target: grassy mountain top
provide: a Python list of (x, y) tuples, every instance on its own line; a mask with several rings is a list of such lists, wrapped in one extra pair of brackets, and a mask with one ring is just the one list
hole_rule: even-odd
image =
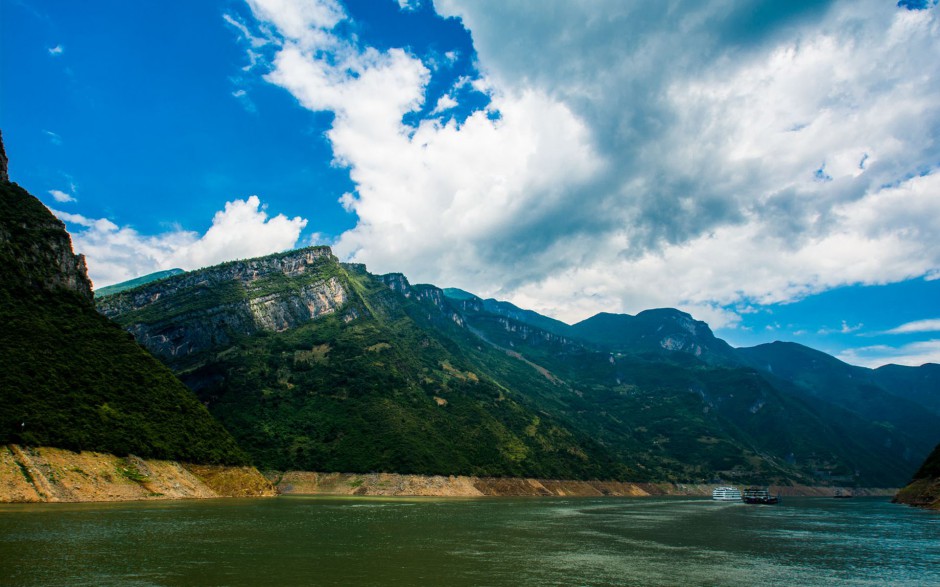
[(144, 285), (151, 282), (163, 279), (184, 273), (182, 269), (175, 268), (167, 270), (156, 272), (119, 283), (95, 289), (94, 294), (97, 299), (118, 293)]
[(135, 343), (132, 337), (95, 311), (83, 266), (72, 253), (69, 237), (61, 223), (35, 198), (15, 184), (0, 181), (0, 275), (0, 325), (0, 417), (0, 442), (47, 446), (204, 463), (244, 464), (248, 459), (228, 433), (208, 413), (204, 406), (171, 372)]

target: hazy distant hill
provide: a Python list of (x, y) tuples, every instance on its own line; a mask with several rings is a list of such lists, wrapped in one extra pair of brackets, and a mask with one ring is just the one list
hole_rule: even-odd
[(100, 298), (143, 285), (155, 281), (183, 273), (182, 269), (175, 268), (167, 270), (156, 272), (116, 284), (95, 289), (94, 294), (96, 298)]
[(573, 333), (588, 341), (599, 344), (611, 350), (636, 354), (666, 354), (678, 352), (692, 355), (706, 363), (732, 365), (736, 363), (734, 349), (724, 341), (715, 337), (706, 323), (695, 320), (688, 314), (671, 308), (644, 310), (636, 315), (600, 313), (572, 326)]
[(66, 228), (39, 201), (13, 182), (0, 181), (0, 394), (0, 444), (11, 443), (48, 446), (205, 463), (241, 464), (248, 460), (230, 435), (214, 420), (195, 396), (166, 368), (132, 340), (126, 332), (95, 311), (83, 257), (74, 255)]
[(917, 367), (912, 367), (896, 365), (886, 365), (875, 369), (872, 373), (874, 381), (892, 394), (912, 401), (926, 408), (935, 414), (940, 416), (940, 364), (930, 363)]
[(725, 478), (741, 482), (903, 484), (926, 453), (925, 440), (897, 430), (749, 366), (704, 324), (677, 310), (653, 310), (634, 316), (600, 315), (574, 327), (497, 300), (483, 300), (466, 292), (412, 284), (401, 274), (371, 275), (364, 266), (339, 264), (328, 249), (320, 247), (230, 263), (169, 278), (98, 300), (99, 309), (125, 326), (142, 343), (176, 371), (264, 467), (360, 472), (373, 471), (686, 481)]
[(738, 355), (755, 368), (767, 373), (770, 380), (791, 384), (778, 386), (793, 393), (838, 406), (905, 438), (905, 443), (912, 449), (909, 455), (924, 454), (932, 448), (940, 437), (940, 417), (929, 409), (931, 400), (936, 405), (940, 387), (929, 375), (936, 372), (937, 365), (926, 365), (919, 368), (891, 366), (876, 370), (849, 365), (825, 353), (794, 343), (777, 342), (737, 350)]

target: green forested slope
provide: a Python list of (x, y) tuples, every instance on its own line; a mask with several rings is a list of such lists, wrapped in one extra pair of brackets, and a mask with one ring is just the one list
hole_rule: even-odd
[[(371, 276), (362, 266), (341, 264), (326, 250), (308, 249), (204, 269), (109, 297), (98, 306), (147, 343), (192, 388), (262, 467), (355, 472), (377, 471), (702, 482), (720, 478), (737, 482), (775, 483), (897, 485), (907, 480), (921, 458), (898, 432), (824, 400), (796, 392), (751, 368), (717, 364), (695, 357), (695, 348), (728, 350), (705, 326), (676, 311), (645, 312), (613, 348), (532, 325), (532, 316), (511, 306), (494, 307), (468, 294), (450, 298), (433, 286), (410, 285), (402, 275)], [(693, 352), (671, 352), (644, 333), (656, 332), (659, 316), (667, 323), (661, 331)], [(315, 304), (326, 304), (316, 316), (303, 313)], [(641, 342), (630, 348), (630, 336)]]
[[(419, 317), (427, 310), (395, 293), (369, 275), (343, 269), (337, 264), (335, 269), (354, 296), (341, 313), (336, 313), (283, 332), (240, 337), (229, 346), (214, 349), (173, 365), (261, 466), (272, 468), (358, 472), (381, 471), (435, 474), (463, 474), (565, 478), (632, 478), (636, 472), (611, 460), (598, 444), (538, 410), (519, 390), (502, 385), (465, 354), (461, 344), (437, 332)], [(405, 310), (411, 307), (417, 319)]]
[(0, 442), (39, 445), (205, 463), (244, 464), (248, 459), (228, 433), (213, 419), (202, 404), (169, 370), (136, 344), (130, 335), (95, 311), (82, 262), (72, 254), (69, 237), (61, 223), (35, 198), (15, 184), (0, 181), (0, 313)]
[(901, 503), (940, 510), (940, 444), (938, 444), (914, 476), (913, 481), (905, 487), (895, 496), (894, 501)]

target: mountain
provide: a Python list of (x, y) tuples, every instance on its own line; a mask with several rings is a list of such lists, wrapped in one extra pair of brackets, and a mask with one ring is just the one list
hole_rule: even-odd
[(95, 289), (94, 294), (96, 298), (100, 298), (143, 285), (155, 281), (183, 273), (183, 269), (175, 268), (149, 274), (133, 279), (119, 283)]
[(894, 502), (940, 510), (940, 445), (939, 443), (914, 476), (912, 482), (901, 490), (894, 498)]
[(489, 376), (472, 357), (477, 341), (453, 322), (456, 317), (445, 310), (440, 289), (410, 285), (401, 275), (371, 276), (359, 265), (341, 265), (326, 247), (314, 247), (258, 259), (234, 262), (169, 278), (99, 300), (98, 309), (127, 327), (141, 343), (172, 367), (263, 467), (360, 472), (387, 470), (406, 473), (472, 474), (575, 478), (629, 476), (628, 468), (610, 460), (597, 443), (533, 408), (523, 395)]
[(672, 308), (645, 310), (636, 315), (600, 313), (572, 326), (573, 335), (613, 351), (648, 355), (682, 353), (691, 355), (707, 363), (717, 365), (733, 365), (737, 363), (733, 348), (724, 341), (715, 337), (706, 323), (693, 319), (691, 315)]
[(873, 381), (892, 394), (910, 400), (924, 407), (936, 415), (940, 415), (940, 364), (930, 363), (915, 367), (896, 365), (886, 365), (875, 369), (872, 373)]
[[(225, 429), (215, 421), (194, 395), (170, 371), (134, 342), (132, 337), (96, 311), (83, 257), (72, 253), (70, 238), (64, 227), (40, 202), (15, 183), (0, 181), (0, 305), (0, 442), (83, 450), (202, 463), (244, 464), (249, 460)], [(6, 179), (5, 156), (0, 149), (1, 175)]]
[(98, 310), (117, 321), (178, 374), (262, 466), (277, 469), (615, 479), (701, 482), (720, 477), (740, 482), (900, 484), (929, 450), (912, 448), (907, 436), (746, 364), (702, 322), (676, 310), (651, 310), (635, 316), (600, 315), (573, 327), (496, 300), (484, 300), (467, 292), (410, 284), (402, 274), (371, 275), (363, 265), (339, 263), (327, 247), (315, 247), (254, 259), (237, 261), (164, 279), (98, 300)]
[[(929, 452), (940, 434), (940, 417), (921, 401), (937, 401), (940, 388), (929, 375), (937, 371), (930, 364), (918, 369), (893, 366), (876, 370), (849, 365), (825, 353), (795, 343), (775, 342), (748, 348), (737, 349), (738, 357), (755, 368), (766, 373), (768, 379), (792, 394), (841, 408), (879, 426), (893, 434), (884, 441), (900, 442), (905, 446), (907, 458)], [(905, 382), (914, 391), (904, 389)]]

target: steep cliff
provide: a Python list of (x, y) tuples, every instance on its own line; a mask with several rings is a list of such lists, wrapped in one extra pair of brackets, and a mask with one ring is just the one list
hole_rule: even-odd
[(128, 328), (138, 342), (170, 364), (184, 364), (188, 357), (216, 347), (230, 345), (239, 338), (262, 332), (282, 332), (336, 311), (349, 300), (349, 291), (339, 278), (341, 269), (328, 247), (311, 247), (265, 258), (231, 262), (199, 271), (185, 273), (102, 298), (96, 303), (100, 312)]
[(13, 182), (0, 181), (0, 343), (0, 442), (55, 447), (205, 463), (247, 463), (247, 457), (190, 391), (168, 370), (133, 341), (121, 328), (96, 312), (82, 256), (73, 254), (66, 229), (39, 201)]
[(73, 253), (70, 238), (63, 223), (56, 218), (37, 200), (17, 185), (5, 181), (0, 183), (3, 194), (0, 200), (0, 261), (3, 265), (6, 288), (29, 289), (39, 287), (51, 292), (64, 290), (89, 303), (92, 299), (91, 283), (88, 277), (84, 257)]
[(8, 160), (3, 143), (2, 137), (2, 133), (0, 133), (0, 182), (9, 181), (8, 168)]

